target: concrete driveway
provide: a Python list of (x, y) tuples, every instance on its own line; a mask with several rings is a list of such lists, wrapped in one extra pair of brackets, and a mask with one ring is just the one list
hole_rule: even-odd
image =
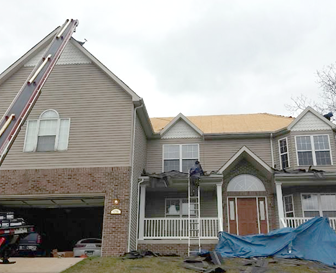
[(82, 258), (46, 258), (42, 257), (34, 258), (28, 258), (14, 257), (9, 259), (10, 262), (15, 261), (17, 262), (13, 264), (0, 264), (0, 272), (3, 273), (59, 273), (74, 265), (84, 259)]

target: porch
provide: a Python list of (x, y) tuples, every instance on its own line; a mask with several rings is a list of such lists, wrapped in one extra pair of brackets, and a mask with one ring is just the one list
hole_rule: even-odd
[[(149, 178), (144, 180), (140, 187), (139, 211), (138, 226), (138, 242), (144, 243), (151, 240), (162, 240), (162, 243), (168, 242), (179, 242), (187, 240), (190, 236), (195, 236), (194, 231), (189, 231), (190, 223), (198, 221), (194, 218), (188, 218), (188, 181), (185, 177), (181, 178), (174, 178), (166, 180), (161, 184), (159, 179), (155, 184)], [(222, 186), (222, 175), (203, 176), (200, 181), (200, 238), (203, 240), (217, 240), (218, 236), (218, 232), (223, 230)]]
[[(288, 227), (295, 228), (306, 222), (313, 218), (311, 217), (285, 217), (287, 218), (282, 218), (282, 220), (281, 220), (284, 227)], [(336, 231), (336, 217), (328, 217), (329, 221), (330, 227)]]

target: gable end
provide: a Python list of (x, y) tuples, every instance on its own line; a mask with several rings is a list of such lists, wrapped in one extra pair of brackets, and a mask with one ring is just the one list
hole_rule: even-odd
[(324, 122), (311, 112), (307, 112), (295, 125), (291, 130), (292, 131), (306, 131), (325, 130), (330, 130), (331, 128), (328, 124)]
[(169, 130), (162, 135), (162, 139), (182, 138), (199, 138), (201, 137), (192, 127), (187, 124), (184, 120), (181, 119), (175, 123)]

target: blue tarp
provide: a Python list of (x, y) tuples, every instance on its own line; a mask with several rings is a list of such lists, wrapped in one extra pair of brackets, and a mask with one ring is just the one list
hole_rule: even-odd
[(220, 253), (224, 257), (240, 257), (244, 258), (259, 257), (265, 257), (272, 256), (282, 258), (295, 258), (322, 262), (330, 266), (336, 266), (336, 233), (329, 225), (329, 219), (322, 217), (316, 217), (304, 223), (295, 229), (291, 228), (284, 228), (272, 231), (267, 234), (240, 236), (235, 235), (224, 232), (219, 232), (219, 241), (216, 247), (215, 251)]

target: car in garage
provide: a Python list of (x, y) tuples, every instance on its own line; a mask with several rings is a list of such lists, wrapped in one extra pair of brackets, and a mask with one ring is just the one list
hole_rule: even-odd
[(47, 256), (48, 252), (44, 247), (43, 244), (43, 240), (41, 234), (37, 233), (38, 232), (33, 232), (24, 237), (19, 241), (17, 250), (15, 254), (15, 256)]
[(74, 255), (74, 257), (80, 257), (83, 255), (90, 256), (101, 256), (101, 250), (102, 240), (98, 238), (86, 238), (79, 241), (78, 241), (73, 249)]

